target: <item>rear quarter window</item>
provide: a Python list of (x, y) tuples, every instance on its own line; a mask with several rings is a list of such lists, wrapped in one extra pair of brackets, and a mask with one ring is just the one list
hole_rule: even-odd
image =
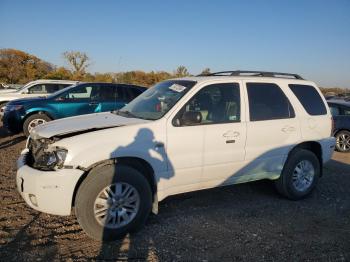
[(314, 87), (310, 85), (290, 84), (289, 83), (289, 87), (294, 94), (298, 99), (306, 111), (309, 115), (325, 115), (327, 114), (327, 110), (325, 105), (320, 95)]

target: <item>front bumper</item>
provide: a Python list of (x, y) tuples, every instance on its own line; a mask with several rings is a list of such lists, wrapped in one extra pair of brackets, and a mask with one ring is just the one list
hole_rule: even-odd
[(12, 111), (8, 112), (5, 110), (2, 117), (3, 126), (10, 131), (14, 133), (20, 132), (22, 129), (23, 121), (23, 117), (24, 117), (20, 112), (16, 111)]
[(57, 215), (71, 215), (73, 194), (77, 183), (79, 179), (84, 172), (77, 169), (62, 169), (55, 171), (42, 171), (32, 168), (26, 164), (26, 156), (29, 150), (25, 149), (21, 154), (21, 155), (17, 162), (17, 176), (16, 178), (17, 188), (21, 196), (30, 207), (36, 210), (47, 213)]

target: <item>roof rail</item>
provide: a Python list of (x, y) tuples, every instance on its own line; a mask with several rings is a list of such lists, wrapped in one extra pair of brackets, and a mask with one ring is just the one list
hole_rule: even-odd
[(297, 74), (285, 73), (275, 72), (255, 71), (249, 71), (238, 70), (234, 71), (224, 71), (206, 74), (201, 74), (197, 76), (243, 76), (270, 77), (274, 77), (287, 78), (292, 77), (296, 79), (303, 80), (304, 80), (301, 76)]

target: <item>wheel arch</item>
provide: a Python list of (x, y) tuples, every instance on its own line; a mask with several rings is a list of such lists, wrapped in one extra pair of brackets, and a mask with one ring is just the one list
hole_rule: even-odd
[(334, 131), (334, 136), (336, 136), (339, 132), (344, 131), (350, 132), (350, 129), (345, 128), (341, 128)]
[(322, 163), (323, 163), (322, 152), (322, 147), (320, 143), (315, 141), (307, 141), (296, 145), (296, 146), (291, 149), (289, 153), (286, 162), (288, 159), (296, 150), (301, 149), (308, 150), (315, 154), (319, 161), (321, 167), (320, 169), (320, 173), (321, 177), (323, 174)]
[(155, 177), (154, 170), (150, 164), (145, 160), (141, 158), (137, 157), (119, 157), (117, 158), (104, 160), (96, 163), (92, 165), (87, 168), (83, 168), (79, 167), (80, 169), (85, 171), (78, 181), (74, 189), (72, 200), (72, 207), (75, 206), (76, 196), (79, 189), (81, 185), (86, 178), (91, 172), (95, 168), (100, 167), (111, 164), (122, 164), (136, 169), (146, 178), (150, 185), (153, 197), (153, 201), (157, 200), (156, 199), (157, 193), (157, 183)]
[(52, 120), (54, 120), (54, 118), (51, 113), (47, 112), (49, 111), (41, 110), (34, 110), (29, 112), (28, 112), (23, 119), (22, 122), (23, 124), (26, 120), (26, 119), (35, 114), (44, 114), (50, 118)]

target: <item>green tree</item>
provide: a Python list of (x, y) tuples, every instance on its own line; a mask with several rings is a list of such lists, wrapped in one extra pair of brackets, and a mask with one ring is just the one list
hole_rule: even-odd
[(184, 66), (180, 66), (175, 70), (174, 75), (177, 77), (185, 77), (190, 75), (186, 67)]

